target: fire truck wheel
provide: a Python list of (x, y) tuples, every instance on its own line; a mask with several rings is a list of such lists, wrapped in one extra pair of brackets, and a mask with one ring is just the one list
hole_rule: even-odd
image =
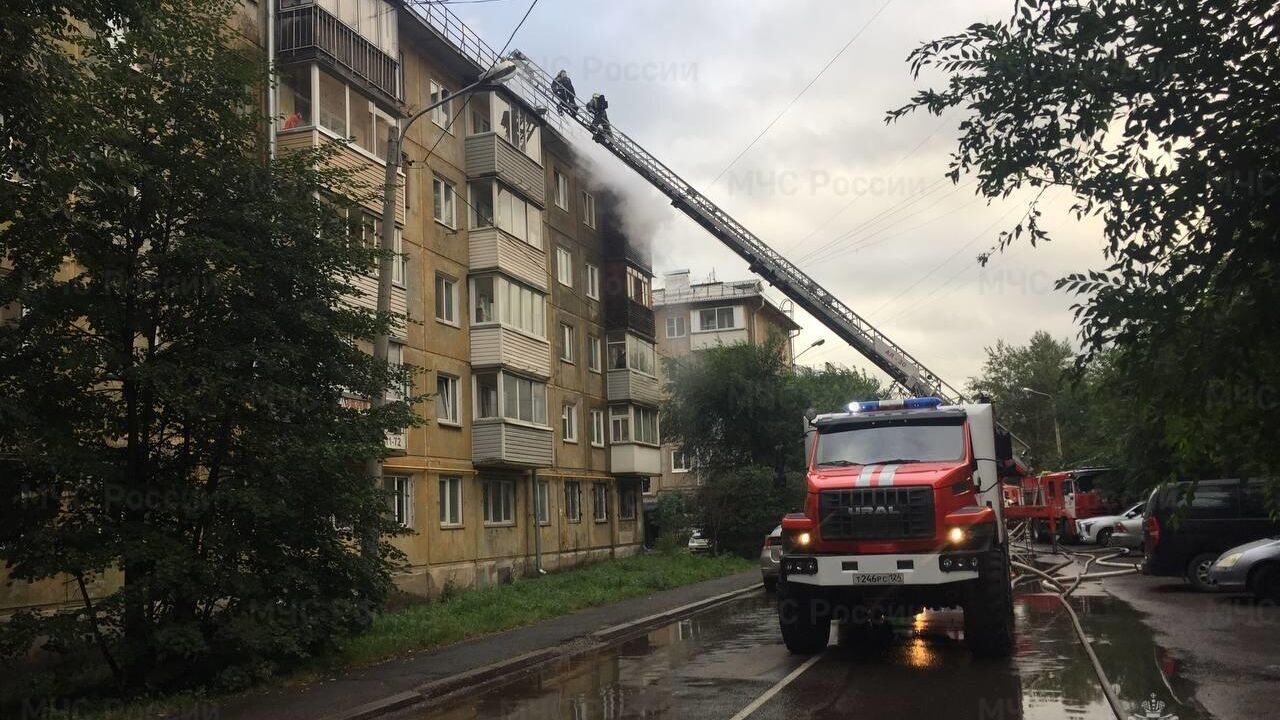
[(1009, 561), (1004, 547), (996, 547), (983, 556), (978, 579), (972, 586), (964, 608), (965, 641), (974, 656), (992, 658), (1009, 656), (1013, 648), (1014, 621), (1013, 616), (1013, 602)]
[(779, 583), (777, 597), (780, 626), (784, 642), (789, 651), (794, 654), (814, 654), (822, 651), (827, 645), (829, 639), (831, 618), (829, 608), (824, 600), (814, 597), (806, 590), (786, 581)]

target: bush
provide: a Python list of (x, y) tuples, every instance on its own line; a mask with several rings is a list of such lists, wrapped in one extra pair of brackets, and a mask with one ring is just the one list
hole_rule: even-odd
[(788, 474), (784, 487), (777, 487), (775, 469), (756, 465), (715, 471), (702, 471), (703, 485), (699, 488), (696, 498), (696, 511), (703, 530), (712, 541), (717, 551), (730, 553), (744, 557), (752, 557), (758, 555), (764, 537), (779, 523), (783, 515), (800, 509), (804, 493), (803, 476), (798, 473)]

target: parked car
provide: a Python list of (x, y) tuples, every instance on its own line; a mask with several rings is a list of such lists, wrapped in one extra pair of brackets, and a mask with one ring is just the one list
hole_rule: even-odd
[(1249, 592), (1261, 599), (1280, 602), (1280, 535), (1255, 541), (1232, 548), (1221, 555), (1211, 568), (1210, 577), (1220, 590), (1231, 592)]
[[(1205, 591), (1215, 589), (1210, 571), (1218, 557), (1226, 550), (1247, 542), (1280, 534), (1280, 523), (1270, 518), (1264, 497), (1263, 479), (1214, 479), (1194, 483), (1189, 481), (1170, 484), (1154, 490), (1146, 508), (1143, 530), (1145, 556), (1143, 566), (1144, 574), (1183, 577), (1197, 589)], [(1189, 491), (1193, 496), (1190, 507), (1180, 510)]]
[(1132, 517), (1119, 520), (1112, 525), (1110, 535), (1107, 539), (1106, 546), (1130, 549), (1139, 549), (1143, 547), (1143, 528), (1144, 518), (1142, 513)]
[(779, 524), (770, 534), (765, 537), (760, 557), (762, 578), (763, 585), (766, 591), (773, 592), (777, 586), (779, 575), (782, 544), (782, 528)]
[(711, 552), (712, 546), (709, 538), (704, 535), (703, 531), (699, 529), (693, 530), (687, 545), (689, 551), (694, 554), (707, 553)]
[(1105, 515), (1076, 520), (1077, 536), (1081, 542), (1088, 544), (1096, 544), (1102, 546), (1108, 545), (1108, 540), (1113, 533), (1117, 522), (1136, 518), (1140, 519), (1146, 502), (1136, 504), (1120, 515)]

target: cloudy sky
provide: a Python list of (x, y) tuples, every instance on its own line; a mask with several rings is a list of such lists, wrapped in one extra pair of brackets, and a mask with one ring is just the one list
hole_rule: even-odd
[[(1008, 14), (1011, 0), (855, 0), (776, 0), (772, 2), (741, 0), (540, 0), (512, 44), (551, 72), (567, 68), (581, 97), (597, 91), (607, 94), (611, 121), (941, 376), (959, 387), (980, 370), (985, 348), (1000, 339), (1023, 344), (1038, 328), (1074, 340), (1070, 297), (1053, 290), (1053, 280), (1068, 272), (1100, 266), (1102, 241), (1097, 227), (1068, 217), (1069, 195), (1046, 193), (1041, 205), (1056, 241), (1036, 248), (1018, 244), (980, 269), (974, 257), (1023, 216), (1030, 194), (990, 203), (974, 194), (971, 181), (962, 177), (958, 187), (943, 179), (964, 112), (956, 109), (941, 118), (923, 114), (886, 126), (885, 111), (901, 104), (928, 80), (913, 81), (904, 58), (921, 42)], [(604, 173), (625, 193), (633, 230), (651, 236), (656, 275), (675, 269), (691, 269), (694, 278), (740, 279), (749, 276), (745, 264), (614, 159), (594, 149)], [(529, 5), (525, 0), (453, 4), (453, 10), (495, 47), (500, 47)], [(828, 341), (801, 358), (803, 364), (837, 363), (870, 368), (867, 362), (802, 311), (796, 311), (804, 332), (796, 341), (798, 349), (823, 336)], [(735, 158), (856, 34), (857, 38), (758, 142), (724, 173)]]

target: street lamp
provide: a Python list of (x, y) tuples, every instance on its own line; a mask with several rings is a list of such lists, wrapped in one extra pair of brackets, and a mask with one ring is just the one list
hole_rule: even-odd
[(814, 348), (825, 344), (825, 338), (821, 338), (816, 340), (797, 354), (793, 355), (792, 361), (793, 365), (798, 358), (810, 350)]
[[(389, 314), (392, 284), (397, 177), (401, 159), (400, 141), (402, 136), (420, 117), (454, 99), (468, 95), (483, 86), (502, 82), (511, 76), (519, 67), (510, 60), (501, 60), (480, 75), (476, 81), (464, 87), (457, 92), (417, 111), (401, 126), (399, 122), (390, 125), (386, 144), (385, 175), (383, 203), (382, 231), (379, 244), (382, 256), (379, 261), (376, 308), (379, 315)], [(380, 332), (374, 336), (373, 357), (375, 365), (387, 363), (390, 338), (388, 332)], [(366, 475), (376, 477), (380, 474), (379, 459), (371, 457), (366, 466)], [(370, 403), (373, 410), (385, 405), (385, 393), (381, 389), (373, 394)]]
[(1060, 428), (1056, 411), (1056, 399), (1053, 395), (1027, 387), (1021, 387), (1021, 391), (1044, 397), (1049, 399), (1054, 430), (1059, 465), (1061, 465), (1064, 461)]

